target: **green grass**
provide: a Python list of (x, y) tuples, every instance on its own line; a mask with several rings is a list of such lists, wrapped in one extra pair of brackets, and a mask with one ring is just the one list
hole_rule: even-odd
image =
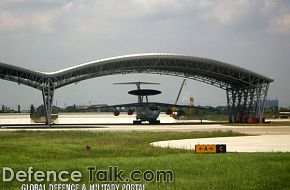
[[(243, 135), (229, 131), (227, 132), (192, 132), (188, 133), (172, 132), (88, 132), (73, 131), (59, 132), (54, 131), (34, 132), (21, 131), (19, 132), (0, 132), (0, 169), (5, 166), (18, 170), (27, 170), (29, 166), (33, 166), (36, 170), (67, 170), (69, 171), (78, 170), (82, 172), (84, 176), (81, 183), (89, 184), (86, 166), (94, 166), (100, 169), (106, 169), (110, 166), (117, 166), (126, 172), (125, 177), (128, 177), (128, 173), (136, 169), (143, 171), (150, 169), (153, 170), (172, 170), (175, 175), (174, 183), (140, 182), (146, 184), (146, 189), (175, 189), (179, 190), (186, 189), (290, 189), (290, 153), (238, 153), (216, 154), (205, 155), (201, 154), (195, 154), (191, 151), (183, 150), (151, 147), (149, 143), (154, 141), (174, 139)], [(0, 184), (0, 189), (20, 189), (21, 183), (15, 181), (3, 183), (1, 179)], [(90, 152), (84, 148), (88, 145), (91, 146)]]
[[(218, 115), (203, 115), (202, 118), (204, 120), (209, 120), (219, 122), (228, 122), (229, 120), (229, 116), (227, 115), (222, 115), (216, 114)], [(197, 120), (201, 120), (201, 116), (196, 115), (192, 118), (189, 115), (185, 115), (182, 117), (178, 119), (187, 120), (191, 120), (191, 119)]]
[(208, 115), (204, 116), (204, 119), (214, 121), (220, 122), (218, 121), (223, 122), (228, 122), (229, 120), (229, 116), (227, 115)]
[(234, 126), (232, 125), (237, 126), (290, 126), (290, 121), (272, 121), (274, 122), (260, 123), (253, 124), (247, 123), (224, 123), (221, 125), (230, 126)]

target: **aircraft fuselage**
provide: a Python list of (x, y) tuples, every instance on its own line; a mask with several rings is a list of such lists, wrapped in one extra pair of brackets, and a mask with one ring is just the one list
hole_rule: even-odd
[(140, 107), (137, 108), (136, 113), (136, 117), (137, 121), (143, 122), (144, 121), (148, 121), (150, 123), (156, 123), (158, 116), (159, 118), (160, 110), (158, 106), (154, 104), (150, 104), (144, 103), (144, 106)]

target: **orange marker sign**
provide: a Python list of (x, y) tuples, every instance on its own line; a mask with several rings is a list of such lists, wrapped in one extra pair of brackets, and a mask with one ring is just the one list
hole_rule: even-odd
[(199, 145), (195, 145), (195, 152), (198, 153), (225, 153), (226, 151), (226, 146), (225, 144), (209, 145), (203, 145), (197, 144)]

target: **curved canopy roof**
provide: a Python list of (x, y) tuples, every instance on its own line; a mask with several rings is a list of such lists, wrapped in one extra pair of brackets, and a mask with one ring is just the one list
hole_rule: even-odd
[(91, 78), (116, 74), (139, 73), (152, 73), (177, 76), (194, 79), (200, 81), (225, 89), (229, 86), (241, 87), (254, 86), (264, 83), (269, 83), (273, 81), (272, 79), (249, 70), (225, 63), (219, 61), (197, 57), (174, 54), (155, 53), (153, 54), (138, 54), (116, 57), (94, 61), (82, 64), (62, 70), (54, 72), (40, 72), (2, 63), (0, 63), (0, 79), (9, 80), (30, 86), (34, 88), (41, 89), (44, 84), (48, 82), (52, 84), (56, 89), (66, 85)]

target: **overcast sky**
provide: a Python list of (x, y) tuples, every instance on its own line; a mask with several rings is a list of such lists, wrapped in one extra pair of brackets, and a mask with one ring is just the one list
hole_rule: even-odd
[[(278, 99), (281, 106), (290, 106), (290, 1), (286, 0), (180, 0), (74, 0), (0, 0), (0, 61), (5, 63), (40, 71), (54, 71), (86, 62), (114, 56), (137, 53), (157, 52), (182, 54), (213, 59), (239, 66), (267, 76), (275, 80), (270, 86), (268, 99)], [(143, 74), (134, 75), (129, 74), (124, 76), (110, 76), (83, 81), (57, 90), (55, 96), (58, 106), (77, 104), (89, 104), (106, 103), (110, 104), (135, 102), (137, 97), (128, 96), (127, 91), (135, 88), (135, 86), (116, 86), (111, 83), (134, 81), (161, 82), (160, 86), (146, 86), (146, 88), (153, 88), (162, 90), (162, 94), (151, 99), (155, 101), (168, 102), (174, 103), (183, 78)], [(38, 105), (42, 103), (40, 91), (18, 84), (0, 80), (0, 104), (16, 107), (19, 103), (26, 108), (32, 103)], [(224, 91), (212, 86), (188, 79), (179, 103), (188, 103), (190, 95), (194, 97), (196, 105), (226, 105), (226, 95)]]

